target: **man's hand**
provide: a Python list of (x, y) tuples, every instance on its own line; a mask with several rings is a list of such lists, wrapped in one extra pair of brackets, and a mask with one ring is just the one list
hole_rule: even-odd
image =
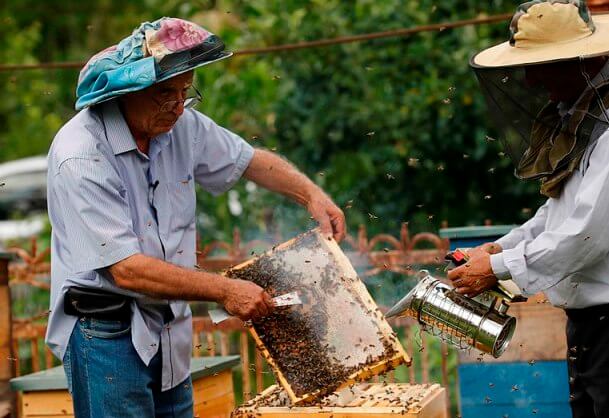
[(256, 320), (268, 316), (274, 310), (274, 303), (270, 295), (259, 286), (252, 282), (236, 279), (227, 279), (224, 296), (221, 301), (227, 311), (231, 314), (238, 317), (243, 320)]
[(493, 254), (501, 253), (504, 249), (498, 244), (493, 242), (489, 242), (481, 245), (477, 247), (476, 248), (480, 249), (492, 255)]
[(323, 192), (319, 192), (307, 203), (307, 209), (314, 219), (319, 223), (322, 234), (333, 237), (338, 243), (344, 238), (346, 233), (345, 222), (345, 216), (342, 210)]
[(455, 287), (457, 292), (465, 295), (469, 297), (475, 296), (491, 288), (496, 285), (498, 280), (492, 271), (490, 260), (490, 253), (478, 247), (467, 252), (470, 258), (465, 264), (448, 271), (448, 277), (452, 282)]

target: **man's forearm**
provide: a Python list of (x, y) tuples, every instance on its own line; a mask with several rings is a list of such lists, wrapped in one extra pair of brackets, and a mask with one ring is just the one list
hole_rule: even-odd
[(244, 177), (267, 189), (284, 195), (301, 204), (319, 224), (321, 232), (333, 237), (338, 243), (346, 236), (346, 229), (344, 213), (321, 188), (314, 183), (306, 176), (289, 163), (276, 154), (262, 150), (257, 149), (245, 172)]
[(305, 206), (309, 203), (313, 195), (317, 193), (324, 194), (322, 190), (306, 176), (291, 164), (274, 153), (264, 150), (256, 149), (255, 153), (247, 169), (244, 173), (244, 177), (254, 182), (264, 188), (281, 194), (288, 197), (302, 205)]
[(221, 302), (226, 295), (227, 289), (230, 285), (231, 280), (219, 275), (191, 270), (171, 264), (161, 260), (141, 254), (136, 254), (113, 265), (108, 269), (119, 287), (161, 299), (182, 300), (201, 300)]

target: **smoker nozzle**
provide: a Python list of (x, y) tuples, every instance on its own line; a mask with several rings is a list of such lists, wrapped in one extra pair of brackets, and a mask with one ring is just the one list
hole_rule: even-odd
[(389, 310), (385, 315), (386, 320), (394, 317), (403, 316), (408, 308), (410, 307), (411, 299), (410, 295), (408, 295), (402, 299), (391, 308)]

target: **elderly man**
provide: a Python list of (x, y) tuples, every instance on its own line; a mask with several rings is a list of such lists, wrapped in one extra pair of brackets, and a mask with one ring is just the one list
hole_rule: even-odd
[(609, 114), (606, 109), (609, 104), (609, 14), (591, 17), (584, 0), (536, 0), (521, 5), (511, 22), (511, 41), (488, 49), (472, 58), (472, 65), (488, 100), (491, 113), (496, 117), (502, 140), (516, 164), (516, 174), (520, 179), (541, 179), (541, 192), (549, 198), (530, 220), (494, 243), (488, 243), (469, 252), (470, 260), (464, 265), (450, 271), (448, 275), (461, 294), (474, 295), (494, 286), (498, 280), (511, 278), (527, 296), (543, 291), (552, 304), (565, 309), (568, 318), (567, 331), (570, 402), (574, 417), (609, 417), (609, 251)]
[(58, 131), (49, 154), (48, 198), (52, 232), (52, 291), (47, 343), (58, 357), (63, 359), (76, 417), (192, 417), (192, 393), (189, 369), (191, 353), (191, 314), (187, 300), (215, 301), (243, 320), (263, 318), (273, 310), (273, 302), (265, 291), (253, 283), (195, 270), (195, 182), (214, 195), (226, 191), (242, 176), (270, 190), (286, 195), (307, 208), (324, 232), (340, 241), (345, 233), (344, 214), (321, 189), (282, 158), (265, 150), (255, 150), (238, 136), (214, 123), (209, 117), (189, 108), (201, 97), (193, 85), (193, 69), (229, 56), (219, 38), (193, 23), (172, 17), (142, 24), (132, 35), (91, 58), (79, 75), (76, 109), (81, 111)]

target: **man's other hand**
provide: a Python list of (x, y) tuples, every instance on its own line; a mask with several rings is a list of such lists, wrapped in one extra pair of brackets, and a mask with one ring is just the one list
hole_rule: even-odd
[(308, 202), (307, 209), (314, 219), (319, 223), (322, 234), (333, 237), (338, 243), (344, 238), (346, 233), (345, 216), (342, 210), (324, 193), (318, 193)]
[(229, 313), (243, 320), (257, 320), (267, 316), (274, 310), (274, 303), (270, 295), (259, 286), (252, 282), (236, 279), (228, 279), (226, 285), (225, 294), (221, 302)]
[(465, 264), (448, 271), (448, 277), (452, 282), (457, 292), (465, 295), (469, 297), (473, 297), (495, 286), (498, 281), (492, 270), (489, 253), (478, 247), (467, 252), (470, 258)]
[(475, 248), (481, 249), (491, 255), (494, 254), (500, 253), (504, 250), (503, 249), (501, 245), (494, 242), (489, 242), (481, 245)]

